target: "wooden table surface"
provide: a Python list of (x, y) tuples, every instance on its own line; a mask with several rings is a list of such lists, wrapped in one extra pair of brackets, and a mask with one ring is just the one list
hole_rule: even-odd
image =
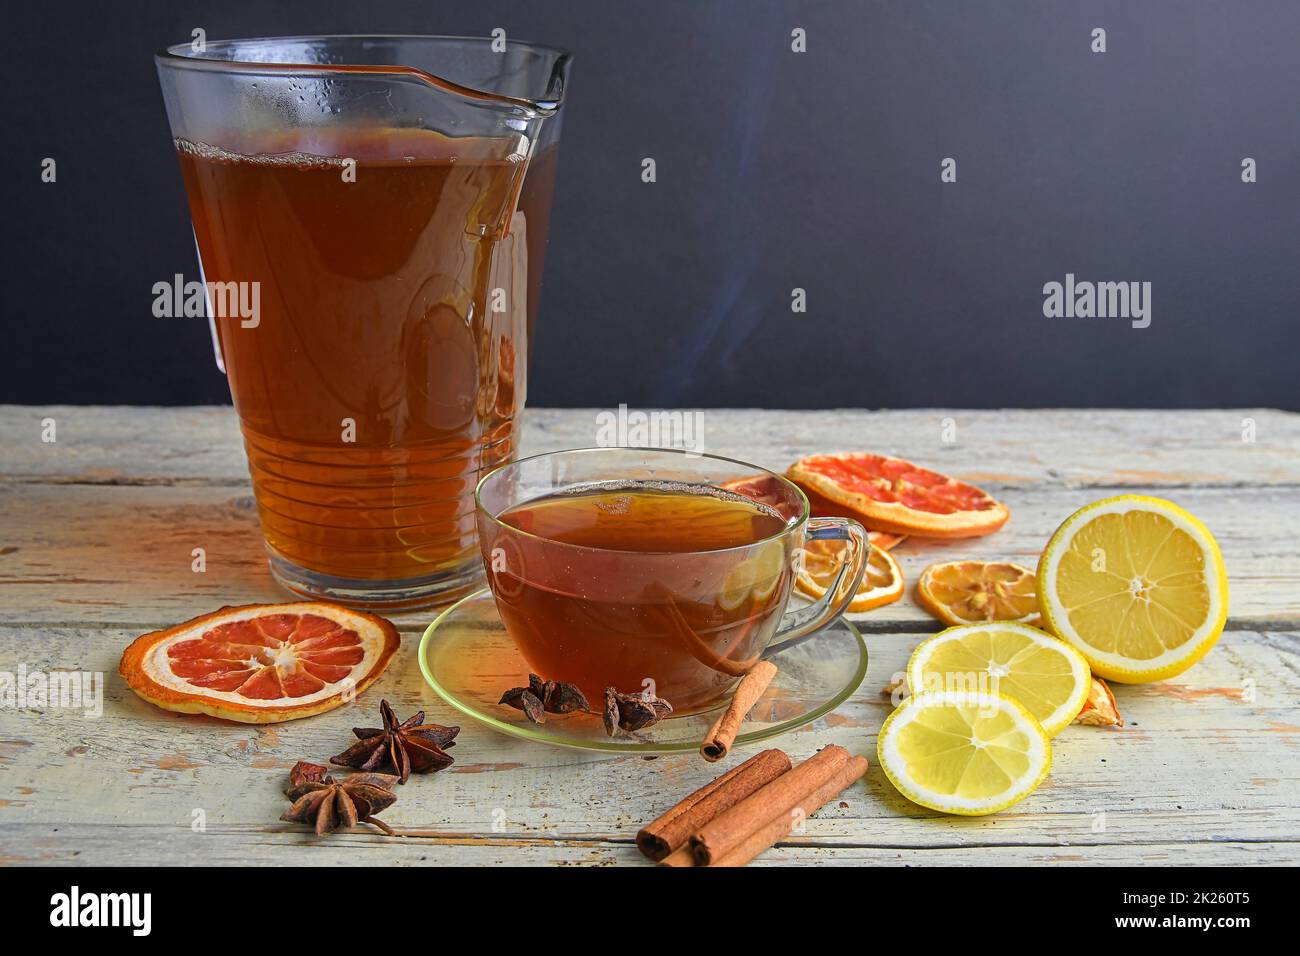
[[(836, 712), (778, 741), (797, 760), (832, 742), (869, 756), (873, 765), (862, 783), (807, 821), (803, 833), (760, 857), (761, 864), (1296, 864), (1300, 850), (1300, 415), (1271, 411), (804, 411), (704, 411), (704, 449), (781, 470), (803, 453), (861, 448), (893, 453), (979, 483), (1011, 506), (1011, 522), (987, 538), (945, 543), (910, 540), (895, 550), (910, 586), (905, 600), (856, 618), (870, 645), (870, 671), (860, 690)], [(308, 720), (258, 727), (163, 712), (133, 696), (116, 673), (120, 652), (136, 635), (224, 605), (287, 600), (267, 573), (236, 420), (229, 408), (164, 409), (2, 406), (0, 410), (0, 672), (75, 670), (105, 675), (103, 714), (0, 707), (0, 861), (11, 863), (645, 864), (633, 846), (635, 830), (681, 797), (754, 751), (740, 751), (719, 767), (689, 755), (643, 758), (554, 749), (503, 736), (457, 716), (421, 681), (414, 650), (430, 613), (400, 614), (403, 650), (379, 683), (351, 705)], [(881, 693), (919, 640), (939, 626), (915, 605), (910, 587), (927, 563), (962, 558), (1007, 559), (1031, 566), (1055, 525), (1084, 502), (1126, 491), (1168, 496), (1206, 521), (1223, 548), (1232, 588), (1228, 629), (1203, 663), (1167, 683), (1114, 688), (1127, 725), (1119, 730), (1072, 726), (1055, 739), (1053, 772), (1035, 794), (1002, 814), (970, 819), (947, 818), (902, 800), (875, 765), (875, 734), (891, 707)], [(319, 841), (303, 828), (278, 822), (287, 769), (300, 757), (322, 760), (350, 738), (350, 726), (370, 723), (382, 695), (404, 715), (424, 707), (434, 721), (463, 724), (452, 769), (403, 787), (387, 822), (419, 833), (395, 840), (365, 829)], [(600, 421), (595, 410), (532, 410), (526, 414), (525, 453), (595, 444)], [(207, 550), (206, 573), (190, 570), (195, 547)]]

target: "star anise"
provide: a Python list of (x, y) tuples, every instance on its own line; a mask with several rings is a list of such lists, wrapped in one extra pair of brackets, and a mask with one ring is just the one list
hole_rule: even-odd
[(529, 686), (512, 688), (503, 694), (499, 703), (521, 710), (530, 722), (542, 724), (545, 720), (544, 713), (565, 714), (580, 710), (589, 710), (588, 701), (578, 687), (574, 684), (541, 679), (537, 674), (529, 674)]
[(329, 759), (332, 764), (349, 767), (363, 771), (395, 774), (399, 783), (406, 783), (411, 773), (435, 772), (451, 765), (454, 759), (445, 752), (453, 745), (460, 728), (424, 723), (424, 711), (419, 712), (404, 722), (399, 722), (388, 700), (382, 700), (380, 706), (384, 726), (380, 728), (354, 728), (353, 732), (360, 740), (342, 753)]
[(609, 736), (613, 736), (617, 728), (631, 733), (657, 723), (672, 713), (673, 707), (665, 700), (649, 693), (639, 694), (626, 694), (618, 692), (612, 687), (606, 687), (603, 717), (606, 731)]
[(279, 818), (284, 821), (314, 824), (315, 833), (320, 836), (344, 827), (350, 828), (361, 822), (372, 824), (392, 836), (397, 832), (374, 816), (393, 804), (398, 797), (390, 791), (397, 778), (391, 775), (372, 773), (354, 774), (337, 781), (320, 765), (299, 761), (290, 772), (290, 784), (285, 793), (294, 804)]

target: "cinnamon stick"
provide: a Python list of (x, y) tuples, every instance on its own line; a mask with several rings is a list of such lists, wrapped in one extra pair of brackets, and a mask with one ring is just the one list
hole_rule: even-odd
[(759, 661), (750, 669), (739, 683), (726, 710), (713, 725), (701, 746), (701, 754), (707, 761), (715, 762), (726, 756), (734, 742), (742, 722), (754, 705), (760, 698), (777, 673), (777, 667), (769, 661)]
[(752, 795), (791, 769), (791, 759), (779, 749), (769, 749), (761, 752), (685, 798), (637, 834), (637, 845), (645, 855), (655, 860), (662, 860), (686, 844), (691, 836), (707, 823)]
[(734, 677), (743, 677), (754, 665), (757, 661), (736, 661), (725, 655), (731, 652), (747, 646), (748, 642), (742, 638), (735, 641), (726, 653), (719, 655), (709, 642), (696, 633), (678, 607), (673, 596), (665, 591), (661, 585), (651, 585), (651, 594), (666, 593), (666, 603), (664, 607), (672, 627), (672, 631), (689, 653), (706, 666), (712, 669)]
[(837, 745), (829, 745), (793, 769), (779, 777), (703, 825), (691, 837), (690, 842), (698, 865), (709, 865), (738, 847), (757, 831), (779, 817), (789, 817), (791, 811), (810, 795), (836, 777), (849, 761), (850, 755), (846, 749)]
[(728, 867), (743, 866), (789, 834), (798, 820), (811, 815), (864, 775), (869, 765), (866, 757), (854, 756), (828, 781), (803, 799), (789, 812), (775, 818), (756, 831), (733, 849), (715, 859), (711, 865), (715, 867)]
[(659, 861), (657, 865), (661, 867), (681, 867), (690, 868), (696, 866), (695, 858), (689, 843), (683, 845)]

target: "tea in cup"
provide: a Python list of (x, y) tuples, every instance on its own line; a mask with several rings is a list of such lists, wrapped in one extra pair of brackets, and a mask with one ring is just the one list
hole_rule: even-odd
[[(786, 479), (754, 466), (722, 458), (661, 449), (608, 448), (549, 453), (501, 466), (482, 479), (477, 490), (478, 533), (485, 569), (502, 622), (531, 669), (545, 679), (574, 683), (594, 703), (608, 686), (627, 694), (647, 691), (670, 702), (676, 715), (708, 710), (760, 659), (771, 643), (808, 634), (835, 620), (850, 600), (864, 569), (869, 546), (863, 527), (847, 518), (811, 518), (804, 493)], [(803, 544), (810, 537), (843, 539), (851, 545), (839, 582), (814, 606), (785, 613)], [(766, 493), (761, 500), (731, 489), (758, 474)]]

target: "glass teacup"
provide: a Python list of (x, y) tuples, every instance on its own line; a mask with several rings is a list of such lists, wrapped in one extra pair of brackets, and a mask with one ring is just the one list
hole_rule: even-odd
[[(596, 707), (606, 686), (624, 693), (650, 692), (668, 701), (678, 715), (708, 709), (774, 644), (802, 637), (829, 624), (843, 612), (862, 578), (870, 548), (865, 530), (855, 520), (839, 517), (811, 517), (808, 500), (794, 483), (758, 466), (719, 457), (665, 449), (595, 448), (544, 454), (500, 466), (481, 479), (476, 494), (479, 541), (488, 580), (504, 625), (532, 670), (545, 679), (575, 683)], [(810, 606), (786, 611), (803, 546), (814, 538), (846, 541), (846, 558), (827, 594)]]

